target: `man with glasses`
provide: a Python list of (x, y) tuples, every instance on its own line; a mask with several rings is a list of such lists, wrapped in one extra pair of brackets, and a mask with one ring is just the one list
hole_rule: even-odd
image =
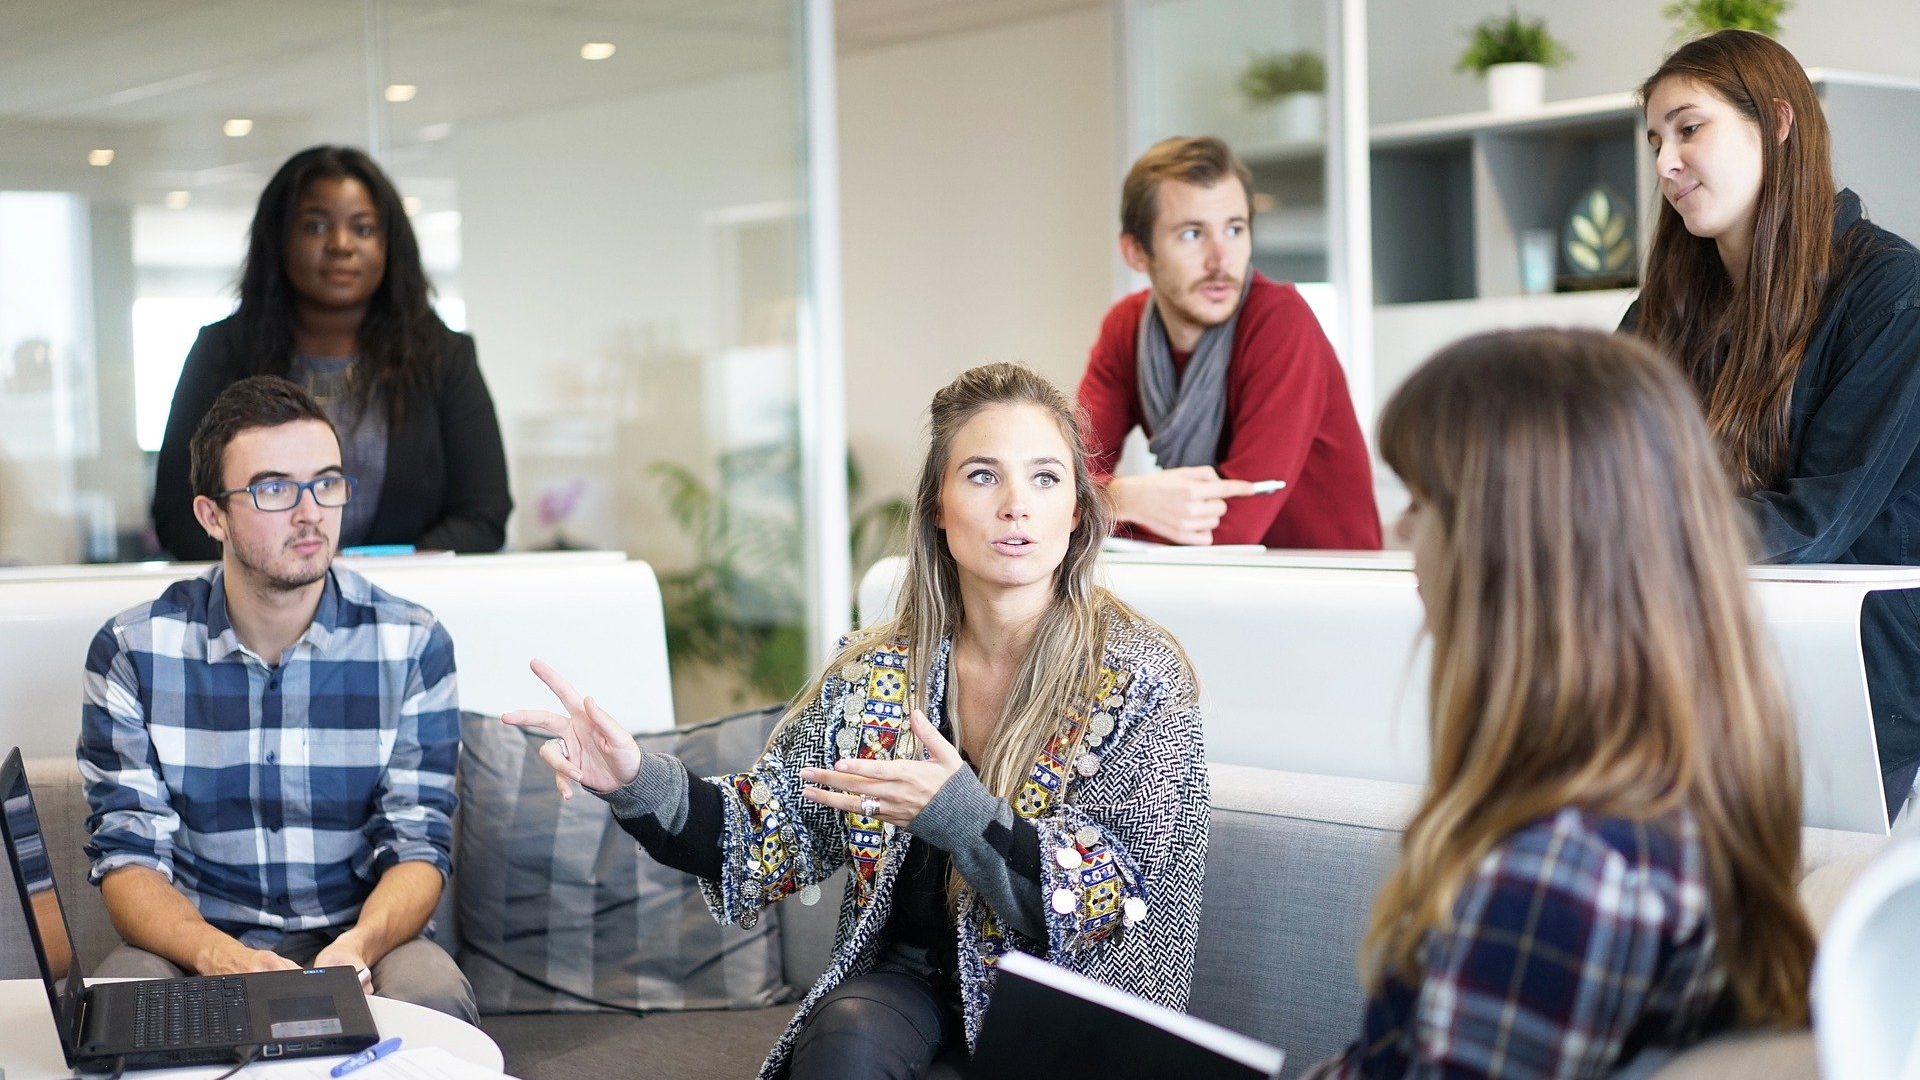
[(332, 560), (354, 481), (342, 472), (339, 440), (326, 415), (305, 391), (281, 377), (257, 376), (232, 384), (214, 403), (190, 441), (195, 518), (223, 548), (219, 564), (108, 621), (89, 649), (78, 759), (88, 797), (91, 873), (124, 944), (104, 961), (96, 976), (210, 975), (309, 966), (352, 965), (369, 991), (474, 1020), (471, 987), (443, 949), (422, 937), (450, 871), (458, 719), (452, 642), (429, 611), (382, 591)]

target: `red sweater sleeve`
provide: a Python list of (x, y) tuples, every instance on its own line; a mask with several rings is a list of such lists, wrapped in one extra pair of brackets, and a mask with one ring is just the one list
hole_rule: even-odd
[(1147, 294), (1143, 291), (1122, 299), (1107, 313), (1090, 353), (1089, 362), (1078, 389), (1078, 402), (1083, 412), (1083, 434), (1091, 453), (1089, 468), (1098, 482), (1107, 482), (1118, 463), (1123, 443), (1130, 430), (1140, 424), (1135, 356), (1135, 339)]
[[(1230, 442), (1216, 470), (1224, 477), (1253, 481), (1280, 479), (1289, 485), (1276, 494), (1232, 499), (1212, 538), (1215, 545), (1264, 543), (1289, 502), (1302, 495), (1304, 468), (1318, 440), (1351, 445), (1346, 452), (1358, 451), (1362, 476), (1370, 467), (1336, 356), (1311, 309), (1292, 286), (1262, 280), (1256, 282), (1236, 335), (1234, 364), (1230, 380)], [(1361, 489), (1365, 507), (1353, 506), (1358, 525), (1365, 525), (1353, 546), (1379, 547), (1377, 518), (1369, 485)], [(1309, 512), (1316, 516), (1347, 513), (1348, 506), (1313, 505)], [(1317, 492), (1303, 496), (1303, 503), (1318, 503)]]

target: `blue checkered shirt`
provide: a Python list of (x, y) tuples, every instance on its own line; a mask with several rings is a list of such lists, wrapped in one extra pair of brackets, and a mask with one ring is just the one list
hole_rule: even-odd
[(1429, 936), (1420, 950), (1424, 969), (1417, 980), (1390, 976), (1368, 1002), (1361, 1041), (1308, 1075), (1315, 1080), (1362, 1078), (1598, 1078), (1610, 1075), (1643, 1050), (1681, 1048), (1733, 1025), (1727, 970), (1719, 959), (1702, 844), (1692, 817), (1683, 813), (1658, 822), (1635, 821), (1567, 808), (1517, 830), (1485, 857), (1455, 903), (1450, 926)]
[(221, 567), (170, 586), (159, 599), (122, 612), (98, 632), (88, 654), (78, 759), (90, 808), (88, 853), (94, 882), (121, 865), (147, 866), (169, 877), (211, 924), (258, 947), (286, 932), (350, 926), (378, 877), (398, 861), (424, 861), (449, 874), (459, 720), (452, 641), (428, 610), (385, 593), (349, 569), (331, 569), (313, 623), (276, 668), (242, 646), (229, 620)]

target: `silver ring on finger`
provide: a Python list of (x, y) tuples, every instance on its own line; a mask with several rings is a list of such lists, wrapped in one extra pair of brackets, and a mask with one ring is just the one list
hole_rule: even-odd
[(862, 796), (859, 803), (859, 809), (862, 816), (870, 818), (876, 816), (879, 808), (878, 800), (871, 796)]

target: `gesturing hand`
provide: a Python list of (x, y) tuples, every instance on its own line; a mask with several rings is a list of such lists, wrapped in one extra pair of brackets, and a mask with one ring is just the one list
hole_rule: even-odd
[(569, 779), (599, 791), (613, 791), (632, 781), (639, 771), (643, 753), (634, 738), (590, 698), (583, 698), (573, 686), (542, 660), (532, 660), (531, 669), (551, 690), (567, 710), (564, 716), (542, 710), (515, 710), (500, 717), (507, 725), (541, 731), (554, 736), (540, 748), (539, 755), (554, 771), (556, 785), (564, 800), (573, 797)]
[[(839, 761), (834, 769), (802, 768), (803, 798), (843, 812), (867, 813), (895, 826), (908, 827), (943, 785), (956, 772), (965, 766), (959, 751), (932, 726), (922, 711), (916, 710), (909, 715), (912, 732), (928, 754), (924, 760), (876, 760), (848, 758)], [(873, 800), (872, 812), (862, 811), (862, 798)]]
[(1227, 509), (1226, 499), (1252, 495), (1255, 486), (1246, 481), (1221, 478), (1212, 466), (1189, 466), (1133, 476), (1115, 477), (1107, 488), (1118, 520), (1143, 526), (1173, 544), (1211, 545), (1212, 534)]

